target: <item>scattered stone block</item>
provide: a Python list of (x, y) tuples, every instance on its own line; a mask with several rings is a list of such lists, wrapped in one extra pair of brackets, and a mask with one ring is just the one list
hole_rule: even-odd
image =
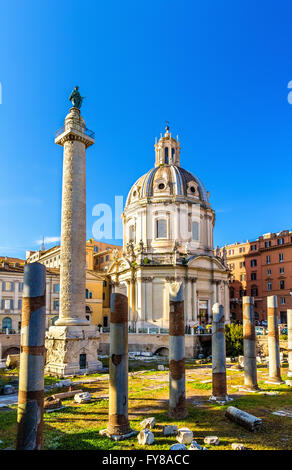
[(154, 434), (148, 429), (143, 429), (138, 435), (138, 441), (140, 445), (150, 445), (154, 443)]
[(89, 392), (84, 392), (82, 393), (78, 393), (74, 395), (74, 400), (78, 403), (87, 403), (91, 401), (91, 396)]
[(163, 428), (163, 434), (164, 436), (168, 436), (177, 435), (178, 431), (178, 429), (177, 425), (165, 425)]
[(291, 386), (292, 386), (292, 380), (286, 380), (285, 383), (286, 385)]
[(245, 448), (243, 444), (239, 443), (232, 443), (232, 450), (245, 450)]
[(192, 441), (190, 446), (189, 449), (190, 450), (203, 450), (201, 446), (194, 440), (195, 441)]
[(143, 420), (140, 424), (143, 428), (147, 428), (152, 429), (155, 427), (156, 421), (154, 417), (149, 417), (151, 418), (147, 418)]
[(5, 395), (14, 394), (16, 391), (13, 385), (7, 384), (8, 385), (4, 385), (3, 390), (3, 394)]
[(20, 364), (20, 354), (10, 354), (12, 355), (8, 355), (6, 361), (6, 367), (9, 368), (13, 369), (14, 368), (18, 368)]
[(169, 449), (170, 450), (176, 451), (181, 450), (187, 450), (187, 448), (184, 444), (180, 444), (176, 443), (177, 444), (173, 444)]
[(44, 411), (47, 411), (54, 410), (62, 408), (62, 403), (60, 399), (56, 399), (52, 397), (46, 397), (44, 401)]
[(204, 438), (204, 442), (205, 444), (214, 445), (219, 445), (220, 442), (218, 437), (216, 436), (208, 436)]
[(164, 365), (159, 364), (157, 367), (157, 370), (162, 371), (164, 371), (165, 370)]
[(83, 393), (83, 390), (79, 389), (77, 390), (75, 390), (67, 392), (60, 393), (52, 395), (54, 397), (52, 398), (59, 399), (70, 398), (77, 394)]
[(56, 385), (56, 387), (60, 388), (65, 387), (69, 387), (72, 383), (70, 379), (66, 379), (59, 381)]
[(190, 429), (186, 428), (180, 428), (178, 431), (177, 437), (177, 441), (182, 444), (191, 444), (191, 443), (193, 439), (193, 433)]

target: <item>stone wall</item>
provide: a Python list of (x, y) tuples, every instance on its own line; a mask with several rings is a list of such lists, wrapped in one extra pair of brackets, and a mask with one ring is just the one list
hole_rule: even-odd
[[(164, 353), (166, 348), (168, 351), (169, 337), (167, 334), (141, 334), (129, 333), (128, 337), (129, 347), (129, 352), (139, 351), (140, 352), (152, 352), (153, 354)], [(211, 335), (185, 335), (185, 356), (189, 358), (193, 358), (198, 356), (202, 352), (206, 354), (211, 354)], [(99, 354), (104, 355), (109, 353), (109, 333), (101, 333)]]
[(8, 356), (6, 355), (10, 353), (12, 354), (16, 354), (20, 352), (20, 334), (12, 334), (10, 335), (0, 334), (0, 359), (5, 358)]
[[(268, 355), (268, 335), (262, 336), (258, 335), (256, 337), (257, 353), (260, 353), (262, 351), (267, 357)], [(288, 352), (288, 341), (286, 340), (287, 341), (280, 340), (280, 351), (287, 352)]]

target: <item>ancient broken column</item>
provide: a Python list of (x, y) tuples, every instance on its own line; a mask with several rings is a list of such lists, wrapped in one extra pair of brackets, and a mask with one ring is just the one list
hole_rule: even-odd
[(56, 135), (55, 143), (63, 147), (63, 175), (62, 198), (61, 235), (60, 296), (60, 309), (59, 318), (49, 330), (46, 341), (47, 353), (46, 371), (60, 376), (98, 371), (102, 364), (97, 359), (97, 352), (99, 344), (99, 334), (96, 326), (90, 325), (85, 316), (86, 253), (86, 149), (94, 144), (94, 134), (86, 128), (84, 119), (80, 116), (80, 108), (72, 107), (65, 120), (65, 126)]
[(128, 300), (125, 295), (118, 293), (112, 293), (111, 296), (110, 336), (110, 350), (109, 373), (109, 416), (107, 429), (102, 431), (101, 434), (105, 434), (110, 437), (126, 438), (135, 433), (131, 430), (128, 418)]
[(288, 338), (288, 369), (287, 376), (290, 377), (292, 376), (292, 309), (287, 309), (287, 318)]
[(279, 339), (278, 326), (277, 303), (277, 296), (267, 296), (268, 318), (268, 339), (269, 361), (269, 380), (266, 382), (282, 383), (280, 368), (280, 358)]
[(18, 422), (16, 450), (40, 450), (42, 443), (43, 411), (44, 393), (44, 366), (46, 314), (46, 300), (45, 296), (46, 284), (46, 270), (45, 266), (39, 263), (33, 263), (25, 266), (24, 271), (24, 283), (22, 308), (21, 341), (19, 383), (18, 405), (17, 424)]
[(244, 384), (249, 388), (254, 390), (258, 389), (257, 378), (256, 348), (255, 326), (254, 317), (254, 308), (253, 310), (254, 301), (253, 297), (243, 296), (242, 300), (243, 302), (243, 335), (244, 357)]
[(221, 401), (226, 401), (228, 398), (227, 394), (226, 373), (226, 358), (225, 335), (225, 327), (224, 310), (223, 306), (218, 303), (214, 303), (212, 310), (213, 314), (212, 331), (212, 395), (209, 399)]
[(182, 283), (175, 282), (170, 284), (170, 291), (169, 296), (170, 300), (169, 323), (169, 417), (179, 419), (186, 417), (188, 413), (186, 406), (185, 387), (185, 336), (184, 313), (184, 300)]

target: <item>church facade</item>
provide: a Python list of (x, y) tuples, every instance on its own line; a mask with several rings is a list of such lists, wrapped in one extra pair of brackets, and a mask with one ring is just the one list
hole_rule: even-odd
[(212, 305), (218, 301), (224, 306), (226, 323), (230, 320), (229, 308), (228, 267), (217, 251), (214, 255), (213, 244), (213, 232), (215, 220), (215, 214), (209, 203), (209, 195), (200, 179), (180, 166), (180, 144), (178, 139), (173, 138), (167, 125), (166, 131), (155, 144), (155, 166), (135, 182), (128, 195), (122, 217), (123, 221), (123, 256), (117, 253), (108, 271), (114, 292), (121, 292), (128, 296), (129, 306), (129, 326), (135, 331), (145, 331), (145, 328), (157, 327), (167, 330), (169, 325), (169, 284), (174, 281), (183, 282), (184, 294), (185, 322), (187, 326), (205, 325), (212, 320)]

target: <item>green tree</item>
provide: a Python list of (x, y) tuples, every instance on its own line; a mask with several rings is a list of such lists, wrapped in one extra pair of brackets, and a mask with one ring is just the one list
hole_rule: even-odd
[(243, 326), (232, 323), (230, 324), (225, 326), (226, 353), (226, 356), (231, 357), (240, 356), (238, 355), (243, 355)]

